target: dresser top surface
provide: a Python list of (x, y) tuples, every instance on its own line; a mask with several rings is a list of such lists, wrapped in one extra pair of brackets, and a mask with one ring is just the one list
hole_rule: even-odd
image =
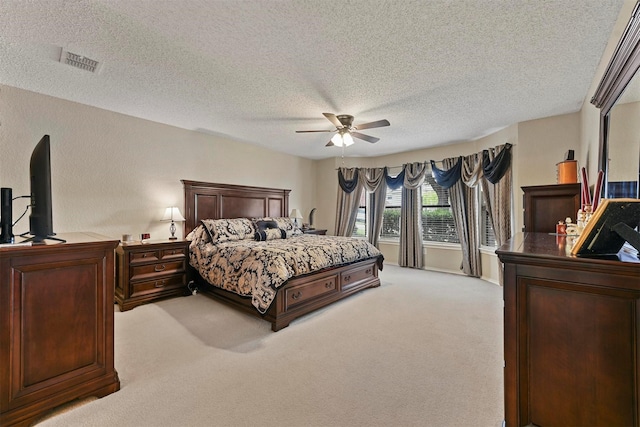
[(0, 254), (12, 256), (20, 251), (34, 251), (58, 249), (67, 249), (72, 246), (76, 247), (80, 245), (107, 245), (115, 248), (119, 241), (110, 237), (91, 232), (70, 232), (68, 233), (61, 233), (54, 236), (55, 238), (64, 240), (64, 242), (52, 239), (47, 239), (41, 242), (29, 244), (25, 243), (25, 239), (16, 235), (15, 244), (0, 245)]
[(571, 254), (571, 247), (575, 238), (546, 233), (518, 233), (495, 252), (504, 261), (508, 259), (519, 258), (527, 258), (552, 259), (564, 262), (574, 262), (607, 265), (612, 265), (636, 267), (640, 268), (640, 261), (635, 250), (628, 251), (624, 248), (615, 256), (601, 256), (579, 257)]

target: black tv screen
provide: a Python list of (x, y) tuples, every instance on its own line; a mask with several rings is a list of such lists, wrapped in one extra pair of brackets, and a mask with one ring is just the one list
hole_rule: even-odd
[(32, 153), (30, 164), (31, 210), (30, 219), (30, 233), (33, 241), (41, 241), (54, 235), (53, 229), (52, 212), (51, 181), (50, 150), (50, 144), (49, 135), (44, 135), (34, 149)]

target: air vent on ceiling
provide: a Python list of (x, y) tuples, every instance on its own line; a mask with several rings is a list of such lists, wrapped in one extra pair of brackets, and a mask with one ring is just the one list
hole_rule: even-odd
[(98, 61), (67, 51), (63, 49), (61, 53), (60, 62), (64, 63), (71, 66), (95, 73), (99, 70), (100, 64)]

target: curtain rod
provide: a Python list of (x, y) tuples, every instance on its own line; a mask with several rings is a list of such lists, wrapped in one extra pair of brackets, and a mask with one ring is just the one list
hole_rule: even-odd
[[(400, 165), (402, 166), (381, 166), (390, 169), (401, 168), (405, 165)], [(443, 160), (429, 160), (424, 162), (430, 163), (432, 161), (436, 163), (443, 163)], [(512, 147), (516, 146), (516, 144), (506, 143), (503, 145), (509, 145)], [(349, 167), (352, 168), (364, 168), (361, 166), (355, 166), (353, 167)], [(341, 168), (339, 167), (337, 168), (333, 169), (335, 170), (339, 170)], [(475, 154), (480, 154), (478, 153), (472, 153)]]

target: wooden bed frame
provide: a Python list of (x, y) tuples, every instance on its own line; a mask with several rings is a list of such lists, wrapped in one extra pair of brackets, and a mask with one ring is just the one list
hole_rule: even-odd
[[(243, 297), (209, 284), (189, 265), (189, 279), (194, 281), (199, 291), (243, 311), (271, 322), (273, 331), (277, 331), (289, 325), (291, 321), (312, 311), (335, 302), (366, 288), (379, 286), (378, 269), (378, 260), (374, 258), (347, 265), (323, 270), (315, 273), (290, 279), (278, 291), (275, 299), (268, 310), (264, 315), (260, 314), (251, 303), (251, 298)], [(199, 225), (202, 219), (238, 218), (243, 217), (288, 217), (288, 198), (290, 190), (210, 183), (182, 180), (185, 198), (185, 235)]]

